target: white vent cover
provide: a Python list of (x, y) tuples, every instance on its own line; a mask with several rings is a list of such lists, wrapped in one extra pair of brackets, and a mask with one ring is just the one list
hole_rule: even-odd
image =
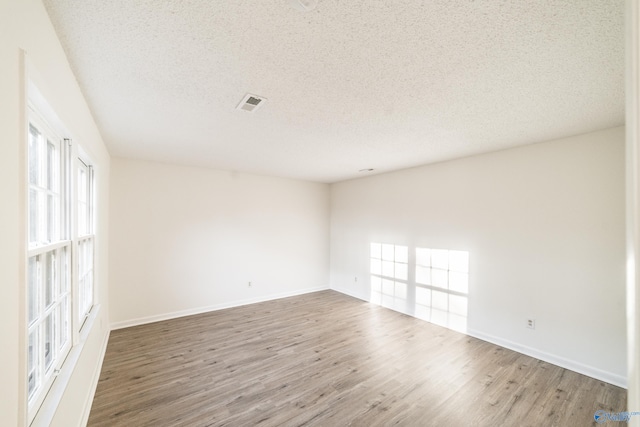
[(296, 9), (302, 11), (307, 11), (312, 10), (317, 6), (318, 0), (290, 0), (291, 5)]
[(242, 100), (236, 108), (240, 110), (248, 111), (249, 112), (253, 112), (263, 105), (267, 100), (266, 98), (259, 96), (250, 94), (246, 94)]

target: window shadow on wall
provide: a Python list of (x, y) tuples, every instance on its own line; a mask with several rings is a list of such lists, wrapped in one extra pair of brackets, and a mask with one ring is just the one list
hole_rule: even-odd
[(469, 276), (469, 252), (445, 249), (415, 248), (415, 252), (410, 253), (408, 246), (379, 243), (370, 243), (370, 282), (371, 288), (370, 301), (375, 304), (402, 312), (438, 325), (464, 333), (467, 331), (468, 292)]

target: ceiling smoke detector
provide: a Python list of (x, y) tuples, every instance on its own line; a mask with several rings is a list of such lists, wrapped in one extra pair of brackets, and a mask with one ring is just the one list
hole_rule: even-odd
[(316, 8), (318, 1), (319, 0), (290, 0), (291, 5), (296, 9), (304, 12), (312, 10)]
[(245, 96), (235, 109), (237, 109), (246, 111), (250, 112), (254, 112), (268, 100), (266, 98), (259, 96), (250, 94), (246, 94)]

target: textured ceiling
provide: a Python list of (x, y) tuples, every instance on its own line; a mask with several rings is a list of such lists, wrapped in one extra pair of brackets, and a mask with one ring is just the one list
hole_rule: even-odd
[[(229, 1), (195, 0), (43, 0), (111, 154), (118, 156), (328, 182), (362, 176), (359, 169), (374, 168), (376, 173), (542, 141), (624, 124), (624, 0), (514, 1), (320, 0), (316, 9), (305, 13), (292, 8), (289, 0)], [(268, 98), (268, 102), (253, 114), (234, 109), (247, 92)]]

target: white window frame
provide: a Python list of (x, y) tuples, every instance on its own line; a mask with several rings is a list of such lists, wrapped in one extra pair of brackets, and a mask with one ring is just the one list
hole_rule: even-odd
[[(90, 331), (99, 308), (96, 289), (97, 284), (95, 269), (96, 228), (95, 213), (96, 189), (93, 163), (90, 156), (78, 145), (65, 138), (69, 134), (34, 85), (30, 84), (29, 89), (35, 100), (29, 99), (26, 123), (26, 172), (25, 181), (27, 202), (25, 239), (26, 245), (25, 267), (26, 279), (24, 332), (25, 336), (25, 400), (27, 425), (46, 425), (53, 415)], [(37, 190), (44, 194), (36, 198), (46, 200), (50, 190), (32, 185), (29, 173), (31, 161), (30, 132), (32, 125), (51, 140), (55, 140), (60, 154), (59, 177), (59, 214), (55, 216), (57, 233), (51, 241), (39, 238), (32, 242), (30, 191)], [(64, 275), (58, 270), (58, 284), (64, 278), (64, 293), (58, 293), (60, 300), (44, 307), (45, 282), (47, 275), (47, 266), (45, 262), (51, 254), (55, 254), (59, 268), (63, 253), (66, 253)], [(45, 320), (55, 310), (64, 311), (64, 316), (58, 314), (55, 326), (61, 326), (64, 333), (54, 333), (53, 344), (58, 351), (50, 364), (44, 358)], [(80, 193), (78, 179), (81, 169), (85, 171), (86, 188), (84, 204), (79, 202)], [(30, 297), (36, 289), (36, 301), (39, 315), (36, 320), (30, 320)], [(39, 374), (36, 388), (30, 390), (30, 376), (35, 372)], [(37, 230), (39, 237), (47, 228), (40, 220)], [(79, 227), (78, 220), (83, 211), (86, 227)], [(41, 260), (37, 268), (30, 270), (29, 266), (37, 259)], [(30, 343), (35, 359), (35, 364), (29, 360)], [(41, 177), (45, 172), (39, 167), (39, 184), (45, 181)], [(37, 285), (30, 290), (31, 278), (37, 279)], [(38, 331), (37, 340), (30, 342), (30, 337), (36, 337), (33, 331)], [(59, 349), (57, 344), (63, 342), (61, 337), (67, 338)], [(46, 152), (39, 148), (46, 159)], [(28, 368), (35, 365), (35, 370)]]
[[(69, 212), (67, 200), (69, 196), (68, 173), (69, 146), (46, 122), (34, 108), (29, 108), (27, 151), (28, 155), (27, 180), (29, 206), (28, 210), (27, 255), (27, 320), (27, 404), (30, 423), (44, 400), (72, 346), (73, 339), (71, 309), (73, 304), (71, 290), (72, 243), (69, 237)], [(37, 130), (40, 136), (36, 148), (39, 159), (35, 183), (31, 177), (32, 128)], [(46, 172), (54, 163), (49, 164), (47, 157), (49, 146), (53, 146), (58, 155), (57, 164), (50, 176), (46, 177)], [(32, 194), (36, 194), (35, 203), (40, 216), (35, 217), (31, 214), (33, 201)], [(47, 353), (46, 331), (50, 328), (49, 349)], [(52, 222), (50, 211), (56, 205)], [(36, 240), (32, 241), (32, 230), (35, 230)], [(47, 304), (47, 288), (50, 292)], [(48, 260), (55, 260), (55, 264), (51, 264)], [(29, 388), (33, 378), (33, 389)], [(55, 201), (49, 205), (49, 200)]]

